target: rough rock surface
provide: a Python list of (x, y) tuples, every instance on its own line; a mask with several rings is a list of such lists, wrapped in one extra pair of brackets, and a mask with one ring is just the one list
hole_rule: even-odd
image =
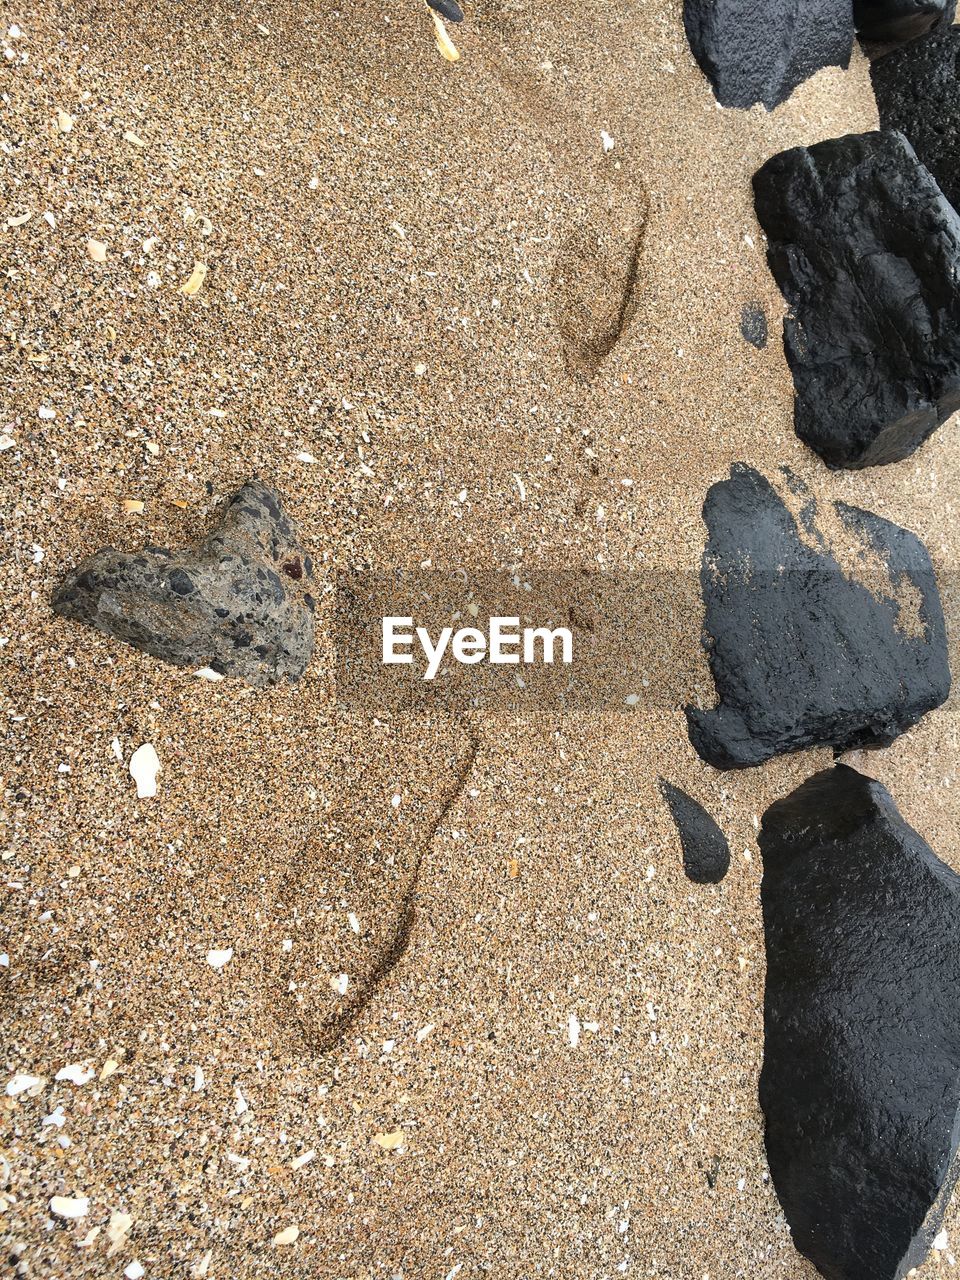
[(854, 0), (854, 19), (858, 34), (865, 41), (889, 43), (901, 43), (914, 40), (936, 26), (945, 26), (953, 22), (956, 9), (956, 0)]
[(943, 615), (932, 566), (924, 546), (915, 535), (866, 511), (834, 503), (848, 541), (857, 548), (854, 566), (839, 563), (815, 527), (816, 505), (808, 498), (798, 524), (769, 482), (750, 467), (736, 464), (729, 479), (711, 487), (702, 511), (709, 534), (701, 568), (701, 587), (705, 605), (705, 643), (720, 705), (711, 711), (687, 707), (690, 739), (698, 753), (713, 766), (725, 769), (756, 765), (778, 754), (816, 746), (832, 746), (838, 750), (889, 743), (947, 698), (950, 682)]
[(685, 873), (694, 883), (711, 884), (720, 882), (729, 870), (730, 854), (728, 842), (719, 827), (707, 811), (696, 801), (680, 789), (660, 778), (660, 790), (668, 806), (680, 836)]
[(784, 345), (796, 387), (795, 420), (796, 433), (831, 466), (853, 468), (889, 463), (907, 457), (960, 406), (960, 219), (900, 132), (883, 131), (838, 138), (776, 154), (753, 177), (757, 216), (768, 237), (768, 263), (794, 313), (784, 321)]
[(744, 339), (758, 350), (765, 348), (768, 341), (768, 324), (765, 312), (759, 303), (749, 303), (742, 306), (740, 329)]
[(956, 207), (960, 204), (960, 82), (957, 75), (960, 58), (960, 28), (952, 27), (886, 55), (871, 64), (871, 75), (882, 127), (901, 131), (913, 146), (920, 160), (930, 171), (948, 200)]
[(53, 609), (59, 615), (82, 622), (176, 666), (207, 667), (257, 686), (300, 677), (309, 663), (314, 641), (313, 599), (309, 593), (313, 570), (275, 493), (256, 479), (243, 486), (229, 503), (219, 523), (197, 549), (180, 552), (149, 546), (140, 552), (124, 553), (108, 548), (96, 553), (71, 572), (53, 595)]
[(763, 860), (762, 901), (766, 937), (765, 1048), (760, 1087), (770, 1171), (796, 1245), (829, 1280), (896, 1280), (921, 1262), (938, 1227), (957, 1172), (960, 1103), (960, 879), (902, 819), (884, 786), (843, 765), (819, 773), (766, 811), (759, 839)]
[(684, 21), (688, 41), (697, 63), (712, 84), (717, 99), (723, 106), (745, 108), (761, 102), (770, 110), (787, 99), (799, 84), (826, 66), (848, 67), (854, 38), (852, 0), (696, 0), (685, 0)]

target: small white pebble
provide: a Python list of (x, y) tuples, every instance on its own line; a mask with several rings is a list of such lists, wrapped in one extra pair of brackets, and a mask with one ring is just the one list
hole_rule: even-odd
[(431, 1034), (434, 1029), (435, 1024), (429, 1023), (416, 1032), (416, 1042), (421, 1043)]
[(568, 1020), (568, 1036), (570, 1045), (575, 1048), (579, 1045), (581, 1025), (577, 1016), (575, 1013), (570, 1013)]
[(212, 949), (207, 952), (206, 959), (208, 964), (213, 968), (217, 970), (222, 968), (231, 961), (234, 955), (234, 950), (231, 946), (224, 949)]
[(931, 1244), (932, 1249), (941, 1252), (946, 1251), (949, 1245), (949, 1238), (947, 1230), (941, 1230), (934, 1238)]
[(330, 977), (330, 986), (336, 993), (342, 997), (346, 994), (349, 984), (349, 976), (341, 972), (341, 974)]
[(276, 1246), (284, 1246), (292, 1244), (296, 1241), (299, 1235), (299, 1228), (295, 1225), (291, 1225), (276, 1234), (273, 1238), (273, 1244)]
[(52, 420), (56, 418), (56, 411), (50, 407), (44, 406), (40, 406), (38, 409), (38, 416), (44, 420)]
[(600, 135), (604, 153), (609, 153), (615, 148), (615, 141), (611, 135), (604, 130), (601, 130)]
[(138, 1260), (133, 1260), (126, 1268), (123, 1273), (127, 1280), (141, 1280), (145, 1273), (145, 1269)]

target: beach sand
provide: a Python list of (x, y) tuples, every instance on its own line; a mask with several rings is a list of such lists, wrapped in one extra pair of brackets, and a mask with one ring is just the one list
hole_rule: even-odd
[[(823, 503), (837, 497), (904, 524), (925, 539), (947, 592), (960, 547), (954, 426), (947, 426), (908, 462), (860, 473), (832, 474), (792, 433), (792, 386), (778, 333), (784, 305), (766, 266), (749, 183), (754, 169), (780, 148), (877, 126), (866, 59), (818, 75), (774, 113), (719, 110), (685, 43), (679, 0), (557, 5), (540, 0), (478, 0), (454, 35), (462, 60), (442, 61), (423, 4), (230, 3), (19, 4), (5, 7), (2, 123), (3, 213), (33, 217), (3, 233), (2, 426), (15, 443), (0, 455), (4, 518), (2, 681), (6, 711), (3, 950), (4, 1070), (46, 1080), (2, 1105), (6, 1254), (29, 1277), (169, 1276), (382, 1278), (516, 1277), (798, 1280), (816, 1274), (795, 1252), (766, 1169), (758, 1100), (764, 968), (756, 824), (766, 805), (830, 762), (829, 751), (807, 752), (738, 774), (717, 774), (694, 755), (680, 706), (647, 687), (633, 710), (389, 718), (338, 707), (323, 594), (317, 652), (302, 682), (265, 691), (204, 681), (51, 614), (50, 592), (67, 568), (98, 547), (181, 546), (202, 536), (223, 500), (255, 473), (277, 488), (323, 578), (339, 567), (547, 567), (697, 573), (706, 488), (743, 460), (773, 478), (787, 464)], [(957, 719), (944, 707), (887, 750), (852, 759), (889, 786), (905, 818), (959, 871)], [(720, 820), (734, 851), (730, 875), (714, 888), (689, 883), (657, 776), (688, 789)], [(691, 698), (712, 706), (712, 684), (693, 614), (664, 637)], [(147, 740), (162, 761), (157, 798), (138, 801), (125, 762)], [(742, 306), (764, 306), (772, 340), (758, 352), (739, 333)], [(89, 1197), (83, 1219), (53, 1219), (51, 1196)], [(363, 983), (404, 939), (403, 955), (369, 993)], [(177, 292), (198, 260), (210, 267), (199, 294)], [(86, 1085), (53, 1079), (69, 1063), (96, 1070)], [(951, 1253), (939, 1251), (919, 1274), (954, 1275)], [(960, 1242), (956, 1204), (945, 1227)], [(357, 1016), (338, 1025), (338, 999)]]

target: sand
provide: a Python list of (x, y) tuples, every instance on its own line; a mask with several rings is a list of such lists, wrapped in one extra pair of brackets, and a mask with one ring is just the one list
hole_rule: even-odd
[[(255, 472), (277, 487), (324, 575), (338, 568), (550, 566), (695, 573), (703, 545), (702, 496), (734, 461), (793, 469), (822, 501), (840, 497), (909, 526), (927, 541), (946, 594), (960, 547), (954, 426), (946, 427), (910, 461), (864, 473), (832, 474), (792, 434), (792, 389), (777, 331), (783, 310), (752, 211), (749, 176), (775, 150), (877, 125), (865, 58), (820, 74), (775, 113), (719, 111), (685, 44), (678, 0), (632, 3), (476, 0), (454, 66), (439, 58), (422, 4), (146, 3), (21, 6), (4, 9), (3, 122), (3, 214), (33, 216), (3, 233), (2, 455), (5, 757), (4, 1070), (46, 1079), (3, 1105), (4, 1231), (20, 1276), (173, 1277), (666, 1277), (800, 1280), (815, 1273), (795, 1252), (766, 1170), (757, 1097), (764, 969), (756, 824), (766, 805), (830, 761), (825, 750), (722, 776), (694, 756), (680, 709), (651, 685), (629, 715), (599, 705), (578, 715), (485, 713), (382, 723), (338, 704), (323, 603), (318, 651), (302, 683), (266, 691), (203, 681), (50, 615), (49, 594), (63, 571), (98, 546), (181, 545), (200, 536), (223, 500)], [(958, 871), (956, 718), (946, 707), (886, 750), (855, 759), (890, 787), (904, 815)], [(656, 782), (661, 774), (706, 803), (730, 836), (734, 865), (719, 887), (692, 886)], [(331, 982), (374, 972), (413, 893), (406, 951), (343, 1028)], [(697, 616), (684, 617), (665, 640), (692, 698), (713, 701)], [(157, 799), (138, 801), (125, 762), (147, 740), (162, 763)], [(772, 341), (756, 352), (738, 332), (742, 305), (765, 307)], [(52, 1219), (51, 1196), (88, 1197), (82, 1219)], [(199, 260), (210, 269), (195, 297), (177, 292)], [(95, 1070), (85, 1085), (53, 1079), (68, 1064)], [(953, 1273), (948, 1251), (932, 1254), (923, 1277)], [(600, 361), (617, 316), (629, 322)]]

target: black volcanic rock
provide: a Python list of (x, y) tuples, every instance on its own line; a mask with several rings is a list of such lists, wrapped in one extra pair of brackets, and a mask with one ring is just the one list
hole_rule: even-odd
[(219, 523), (198, 548), (178, 553), (150, 546), (139, 552), (123, 553), (107, 548), (96, 553), (71, 572), (53, 595), (53, 609), (58, 615), (82, 622), (176, 666), (207, 667), (257, 686), (302, 676), (314, 645), (313, 599), (309, 593), (313, 570), (275, 493), (256, 479), (243, 486), (229, 503)]
[(685, 873), (694, 883), (711, 884), (720, 882), (729, 870), (730, 854), (728, 842), (712, 817), (701, 805), (683, 791), (660, 778), (660, 788), (680, 836)]
[(754, 175), (755, 210), (768, 239), (768, 264), (793, 312), (784, 322), (784, 345), (796, 388), (795, 419), (796, 433), (831, 466), (853, 468), (889, 463), (907, 457), (960, 406), (960, 219), (901, 133), (885, 131), (843, 137), (777, 154)]
[(960, 57), (960, 28), (951, 28), (906, 46), (876, 60), (870, 67), (882, 127), (902, 131), (914, 148), (920, 160), (932, 174), (946, 197), (956, 208), (960, 202), (960, 81), (957, 74)]
[(740, 329), (744, 339), (758, 350), (765, 348), (768, 341), (768, 325), (766, 315), (760, 303), (749, 303), (742, 306)]
[(459, 23), (463, 21), (464, 15), (463, 11), (457, 0), (427, 0), (428, 6), (442, 17), (455, 23)]
[(960, 1103), (960, 879), (902, 819), (884, 786), (843, 765), (816, 775), (765, 812), (759, 841), (763, 858), (762, 901), (766, 941), (765, 1046), (759, 1093), (766, 1120), (766, 1148), (772, 1178), (796, 1245), (829, 1280), (896, 1280), (921, 1262), (939, 1225), (957, 1173)]
[(755, 765), (781, 753), (822, 745), (841, 749), (888, 744), (947, 698), (950, 682), (943, 615), (932, 566), (923, 544), (914, 534), (863, 510), (836, 503), (835, 510), (858, 554), (842, 568), (816, 528), (816, 505), (808, 498), (797, 523), (767, 479), (738, 463), (728, 479), (711, 487), (702, 511), (709, 535), (702, 562), (701, 587), (705, 605), (705, 643), (720, 705), (711, 711), (687, 707), (690, 740), (702, 758), (722, 770)]
[(880, 43), (901, 43), (914, 40), (936, 26), (943, 27), (953, 22), (956, 9), (956, 0), (854, 0), (854, 20), (860, 39)]
[(848, 67), (854, 39), (852, 0), (685, 0), (684, 21), (687, 37), (695, 59), (711, 83), (718, 101), (724, 106), (746, 108), (761, 102), (770, 110), (788, 98), (799, 84), (826, 66)]

